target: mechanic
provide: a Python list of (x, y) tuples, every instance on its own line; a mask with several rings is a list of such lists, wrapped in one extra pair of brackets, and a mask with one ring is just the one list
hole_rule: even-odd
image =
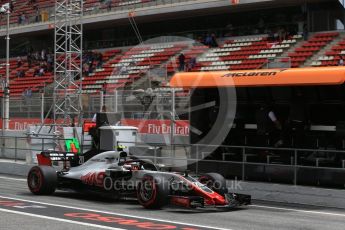
[[(97, 120), (97, 113), (95, 113), (92, 119), (92, 122), (96, 122)], [(107, 112), (107, 109), (105, 105), (103, 105), (100, 112)]]
[(271, 142), (275, 143), (274, 146), (277, 147), (281, 146), (283, 143), (281, 136), (282, 126), (274, 112), (272, 108), (266, 104), (261, 104), (259, 108), (257, 110), (255, 114), (256, 121), (257, 125), (257, 138), (259, 146), (266, 146), (270, 145)]
[(305, 130), (308, 128), (309, 124), (309, 108), (304, 99), (303, 95), (301, 91), (297, 89), (296, 93), (294, 94), (292, 99), (290, 103), (290, 110), (289, 114), (284, 130), (283, 135), (285, 140), (291, 139), (291, 137), (293, 137), (292, 146), (295, 147), (303, 147), (303, 144), (305, 140)]

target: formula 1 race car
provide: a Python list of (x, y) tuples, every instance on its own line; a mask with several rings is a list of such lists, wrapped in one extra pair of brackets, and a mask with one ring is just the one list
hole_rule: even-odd
[[(93, 192), (110, 195), (114, 198), (129, 197), (136, 197), (140, 204), (146, 208), (160, 208), (169, 204), (189, 208), (203, 208), (207, 207), (226, 208), (231, 208), (243, 205), (247, 205), (251, 203), (251, 197), (248, 195), (229, 193), (226, 187), (225, 179), (220, 175), (215, 173), (210, 173), (196, 177), (189, 176), (189, 173), (181, 173), (165, 172), (159, 169), (159, 165), (155, 165), (151, 161), (129, 156), (126, 152), (112, 151), (103, 152), (93, 157), (83, 164), (75, 167), (71, 167), (65, 166), (76, 156), (72, 153), (67, 153), (52, 151), (44, 151), (37, 155), (39, 165), (32, 167), (28, 174), (27, 181), (29, 189), (33, 194), (40, 195), (49, 195), (54, 193), (56, 189), (61, 190), (72, 190), (82, 192)], [(63, 161), (64, 167), (60, 170), (52, 166), (52, 161)]]

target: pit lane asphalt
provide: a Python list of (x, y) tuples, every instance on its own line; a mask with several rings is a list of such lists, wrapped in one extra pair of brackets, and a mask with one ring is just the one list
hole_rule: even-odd
[[(201, 211), (168, 208), (161, 210), (146, 210), (134, 201), (110, 201), (104, 198), (96, 197), (69, 192), (57, 192), (52, 196), (34, 196), (28, 191), (25, 178), (4, 175), (0, 175), (0, 196), (52, 204), (62, 205), (84, 209), (91, 209), (106, 212), (113, 212), (147, 218), (151, 218), (178, 222), (186, 224), (202, 225), (216, 228), (249, 230), (290, 229), (328, 229), (341, 230), (345, 229), (345, 210), (341, 209), (336, 209), (298, 205), (292, 205), (254, 201), (252, 205), (244, 208), (240, 208), (225, 212), (200, 210)], [(40, 229), (58, 230), (63, 229), (100, 229), (96, 226), (83, 226), (77, 223), (70, 223), (58, 222), (52, 219), (45, 219), (13, 213), (9, 213), (3, 210), (6, 208), (0, 207), (0, 230), (10, 230), (19, 229), (23, 230)], [(121, 229), (127, 229), (125, 225)]]
[[(71, 230), (69, 229), (78, 230), (93, 230), (98, 229), (94, 227), (80, 226), (70, 223), (60, 223), (56, 224), (56, 222), (50, 220), (42, 219), (36, 219), (32, 217), (26, 216), (20, 216), (16, 214), (1, 212), (0, 213), (0, 229), (3, 230), (7, 230), (30, 229), (42, 229), (65, 230)], [(42, 228), (39, 226), (43, 226)]]

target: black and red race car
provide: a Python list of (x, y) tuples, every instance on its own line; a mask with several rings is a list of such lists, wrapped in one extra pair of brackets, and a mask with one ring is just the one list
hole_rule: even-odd
[[(54, 193), (56, 189), (61, 190), (72, 190), (82, 192), (94, 192), (109, 195), (114, 198), (129, 197), (136, 197), (140, 204), (146, 208), (160, 208), (167, 205), (175, 205), (187, 208), (204, 208), (208, 207), (221, 208), (231, 208), (243, 205), (247, 205), (251, 203), (251, 197), (248, 195), (229, 193), (227, 188), (225, 179), (220, 175), (216, 173), (210, 173), (195, 177), (185, 173), (166, 172), (159, 169), (158, 165), (153, 164), (151, 161), (129, 156), (126, 152), (116, 151), (109, 151), (101, 153), (93, 157), (83, 164), (75, 167), (67, 167), (69, 161), (75, 160), (75, 155), (72, 153), (67, 153), (51, 151), (45, 151), (37, 155), (39, 164), (40, 165), (32, 167), (28, 174), (27, 181), (29, 189), (33, 194), (40, 195), (49, 195)], [(64, 165), (60, 170), (52, 166), (52, 161), (62, 161)]]

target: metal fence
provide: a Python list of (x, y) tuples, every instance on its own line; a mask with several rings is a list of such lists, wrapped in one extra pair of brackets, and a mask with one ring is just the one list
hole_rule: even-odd
[[(345, 151), (310, 149), (274, 148), (246, 146), (214, 146), (227, 151), (216, 151), (212, 153), (201, 152), (197, 149), (202, 149), (205, 145), (171, 145), (148, 143), (135, 143), (136, 155), (141, 158), (150, 159), (155, 163), (164, 164), (173, 169), (182, 171), (187, 169), (198, 174), (208, 172), (217, 172), (229, 179), (237, 179), (245, 181), (259, 181), (283, 183), (297, 185), (310, 185), (328, 187), (338, 187), (343, 188), (345, 184)], [(12, 137), (0, 137), (0, 142), (4, 143), (2, 150), (2, 157), (16, 160), (21, 159), (27, 159), (27, 155), (47, 149), (52, 149), (60, 151), (64, 151), (64, 144), (67, 139), (55, 137), (39, 137), (31, 136), (30, 138), (23, 136), (21, 137), (16, 136)], [(256, 158), (263, 152), (270, 152), (263, 158)], [(36, 146), (23, 144), (28, 141), (36, 143)], [(323, 157), (313, 157), (319, 154), (323, 155)], [(125, 145), (130, 143), (120, 143)]]
[[(46, 97), (42, 94), (36, 93), (30, 96), (16, 97), (11, 97), (10, 100), (10, 116), (14, 117), (29, 118), (41, 118), (41, 114), (43, 114), (47, 113), (53, 101), (54, 100), (50, 97)], [(2, 111), (3, 105), (2, 107), (3, 103), (2, 102), (0, 108)]]
[[(151, 151), (141, 151), (140, 158), (150, 159), (156, 163), (166, 163), (171, 167), (177, 169), (187, 169), (198, 174), (208, 172), (217, 172), (229, 179), (236, 179), (246, 181), (257, 181), (283, 183), (297, 185), (308, 185), (330, 187), (344, 188), (345, 184), (345, 151), (313, 149), (277, 148), (246, 146), (232, 146), (228, 145), (212, 146), (217, 150), (211, 153), (198, 150), (211, 146), (198, 144), (192, 145), (159, 145), (151, 143), (136, 143), (136, 147), (150, 147)], [(259, 155), (265, 153), (265, 157)]]
[[(188, 95), (184, 95), (176, 97), (176, 92), (169, 90), (155, 90), (150, 92), (137, 90), (123, 90), (105, 94), (101, 93), (95, 94), (82, 94), (80, 99), (83, 106), (82, 118), (92, 118), (95, 113), (101, 110), (102, 105), (106, 105), (109, 112), (117, 112), (126, 114), (127, 118), (138, 118), (139, 114), (155, 114), (156, 118), (163, 118), (168, 115), (170, 118), (171, 111), (177, 110), (177, 114), (184, 114), (185, 119), (188, 111), (189, 99)], [(15, 118), (42, 118), (40, 119), (53, 117), (48, 112), (52, 112), (51, 107), (53, 103), (53, 98), (50, 96), (46, 96), (43, 94), (35, 93), (30, 96), (14, 97), (10, 97), (10, 117)], [(2, 111), (3, 103), (0, 103), (0, 111)]]
[(51, 149), (59, 151), (65, 151), (65, 145), (64, 147), (66, 141), (72, 139), (65, 139), (56, 135), (50, 135), (38, 136), (31, 134), (26, 135), (18, 136), (0, 136), (1, 150), (0, 154), (0, 158), (9, 159), (13, 159), (14, 161), (21, 160), (25, 160), (31, 164), (32, 160), (31, 157), (35, 157), (35, 154), (45, 150)]

